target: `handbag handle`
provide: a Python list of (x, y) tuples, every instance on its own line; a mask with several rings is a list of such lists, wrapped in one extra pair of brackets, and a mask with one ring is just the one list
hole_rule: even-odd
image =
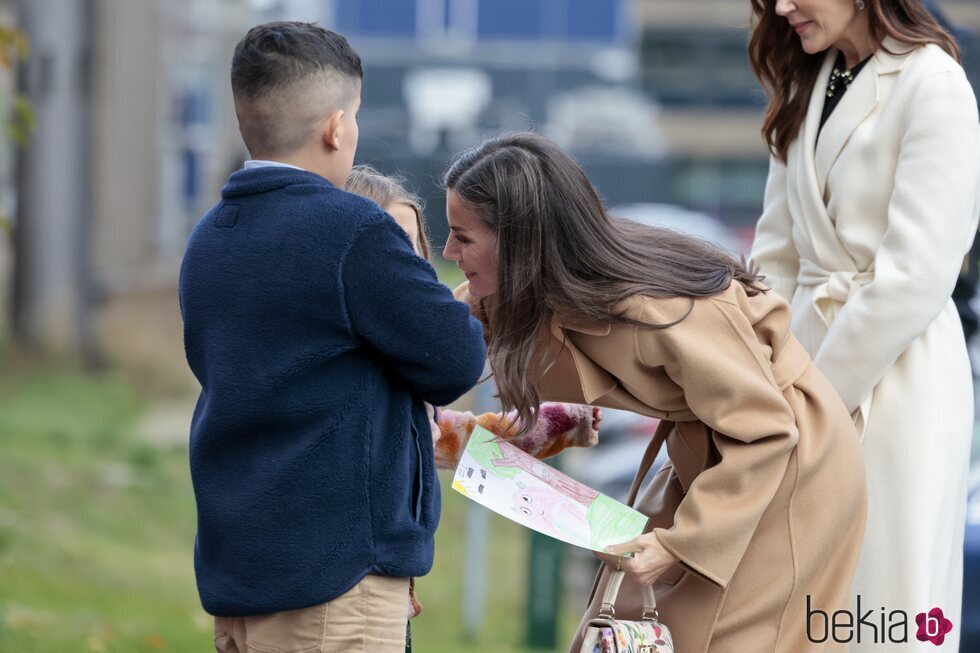
[[(624, 571), (616, 571), (611, 574), (606, 586), (598, 616), (608, 619), (615, 619), (615, 604), (625, 575)], [(643, 602), (642, 620), (649, 621), (659, 621), (659, 613), (657, 609), (655, 595), (652, 585), (642, 585), (641, 590)]]
[(658, 455), (675, 423), (667, 421), (661, 421), (642, 459), (630, 490), (627, 505), (632, 508), (643, 481), (648, 473)]
[[(627, 505), (632, 507), (643, 481), (648, 473), (665, 442), (670, 431), (674, 426), (673, 422), (661, 421), (642, 459), (630, 491)], [(623, 571), (616, 571), (611, 574), (606, 586), (598, 616), (609, 619), (615, 619), (615, 603), (625, 575)], [(642, 585), (641, 589), (643, 600), (642, 620), (659, 621), (659, 613), (657, 609), (655, 595), (652, 585)]]

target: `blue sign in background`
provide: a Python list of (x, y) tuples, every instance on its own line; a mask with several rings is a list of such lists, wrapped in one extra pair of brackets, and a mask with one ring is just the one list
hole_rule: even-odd
[[(474, 0), (477, 7), (476, 39), (481, 40), (532, 40), (612, 42), (623, 40), (626, 36), (622, 26), (621, 13), (625, 8), (623, 0)], [(432, 9), (442, 16), (444, 28), (449, 26), (456, 9), (454, 0), (342, 0), (336, 3), (336, 28), (347, 34), (382, 37), (414, 37), (418, 29), (419, 10)]]

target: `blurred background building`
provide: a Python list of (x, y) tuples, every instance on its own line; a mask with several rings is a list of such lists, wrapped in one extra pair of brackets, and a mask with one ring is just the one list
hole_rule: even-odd
[[(4, 268), (21, 272), (13, 296), (20, 339), (57, 350), (85, 350), (96, 360), (107, 352), (135, 358), (174, 353), (173, 293), (179, 261), (189, 230), (214, 201), (224, 180), (247, 157), (236, 130), (227, 75), (232, 47), (250, 24), (280, 18), (313, 20), (347, 34), (366, 62), (359, 160), (406, 175), (429, 201), (429, 224), (436, 244), (445, 236), (444, 213), (436, 182), (453, 153), (501, 131), (536, 129), (559, 141), (581, 160), (610, 205), (657, 202), (678, 205), (706, 213), (734, 229), (747, 247), (762, 197), (768, 159), (759, 134), (764, 98), (745, 59), (749, 7), (727, 0), (91, 0), (7, 0), (0, 5), (12, 21), (17, 13), (33, 40), (34, 54), (22, 68), (22, 86), (34, 102), (40, 123), (24, 153), (16, 185), (8, 156), (4, 201), (20, 219), (22, 262)], [(980, 77), (980, 51), (972, 34), (980, 31), (980, 5), (970, 0), (945, 0), (943, 10), (968, 32), (963, 43), (971, 76)], [(169, 348), (147, 347), (147, 339), (169, 338)]]

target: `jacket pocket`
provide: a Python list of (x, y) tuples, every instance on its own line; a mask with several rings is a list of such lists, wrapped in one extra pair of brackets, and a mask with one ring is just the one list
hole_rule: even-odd
[(314, 653), (322, 650), (322, 638), (326, 616), (327, 604), (321, 604), (300, 609), (244, 618), (246, 634), (245, 650), (249, 653)]
[(413, 437), (414, 450), (410, 455), (416, 456), (416, 472), (412, 481), (411, 503), (413, 518), (416, 523), (420, 522), (422, 516), (422, 512), (424, 488), (424, 474), (425, 468), (421, 444), (419, 440), (419, 432), (413, 421), (411, 428)]

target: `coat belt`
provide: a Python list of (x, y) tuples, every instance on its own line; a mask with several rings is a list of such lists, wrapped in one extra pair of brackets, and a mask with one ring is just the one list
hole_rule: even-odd
[(778, 354), (778, 358), (772, 362), (771, 367), (776, 384), (782, 392), (792, 385), (804, 374), (811, 364), (811, 357), (799, 341), (791, 333), (787, 338)]
[(799, 273), (797, 279), (799, 286), (814, 287), (813, 306), (828, 328), (835, 316), (835, 308), (844, 304), (856, 294), (861, 288), (874, 280), (874, 270), (870, 269), (866, 271), (828, 271), (820, 265), (807, 259), (801, 259)]

